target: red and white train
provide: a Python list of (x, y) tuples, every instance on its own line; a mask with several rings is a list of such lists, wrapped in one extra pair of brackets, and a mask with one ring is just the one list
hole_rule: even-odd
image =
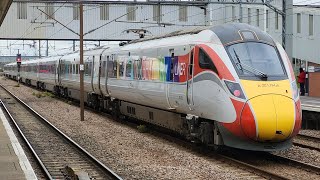
[[(299, 131), (301, 124), (301, 114), (300, 101), (295, 78), (291, 64), (282, 46), (269, 35), (257, 28), (246, 24), (232, 23), (210, 28), (187, 31), (183, 30), (163, 36), (143, 39), (131, 42), (122, 46), (114, 47), (103, 47), (85, 52), (85, 100), (88, 105), (132, 117), (173, 130), (194, 141), (198, 141), (210, 145), (223, 145), (243, 149), (262, 151), (271, 151), (289, 148), (292, 143), (292, 139)], [(21, 69), (21, 81), (56, 93), (64, 96), (79, 99), (79, 51), (71, 54), (22, 62)], [(16, 63), (5, 64), (5, 76), (17, 79), (17, 70)]]

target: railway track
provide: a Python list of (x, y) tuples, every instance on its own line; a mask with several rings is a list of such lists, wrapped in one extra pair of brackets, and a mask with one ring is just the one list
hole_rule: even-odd
[(87, 179), (121, 179), (121, 177), (119, 176), (106, 166), (89, 153), (83, 148), (67, 136), (34, 110), (0, 84), (0, 95), (1, 99), (0, 103), (2, 107), (14, 124), (26, 143), (31, 152), (32, 152), (40, 167), (43, 171), (47, 179), (71, 179), (77, 175)]
[(281, 179), (279, 178), (286, 179), (320, 179), (320, 167), (303, 162), (270, 153), (262, 152), (251, 152), (234, 150), (230, 149), (232, 150), (227, 150), (227, 152), (223, 152), (224, 156), (240, 162), (248, 164), (253, 167), (271, 174), (277, 175), (275, 177), (270, 176), (271, 179)]
[(294, 138), (293, 145), (294, 145), (304, 148), (309, 148), (307, 149), (315, 150), (320, 152), (320, 138), (315, 137), (301, 134), (298, 134), (295, 139)]
[[(275, 155), (270, 153), (262, 152), (256, 152), (240, 150), (229, 148), (225, 148), (217, 153), (213, 148), (203, 147), (199, 147), (174, 136), (163, 134), (160, 132), (151, 132), (154, 134), (170, 141), (173, 141), (178, 144), (182, 146), (192, 150), (200, 154), (208, 157), (208, 161), (212, 159), (213, 163), (217, 163), (217, 160), (228, 164), (233, 167), (237, 167), (240, 169), (244, 170), (254, 175), (249, 175), (250, 179), (257, 179), (261, 178), (270, 179), (280, 179), (284, 180), (293, 179), (320, 179), (320, 167), (305, 163), (281, 156)], [(239, 179), (245, 179), (248, 175), (244, 176), (243, 177), (240, 172)]]
[[(267, 153), (262, 154), (262, 156), (258, 157), (252, 161), (248, 161), (246, 158), (242, 159), (237, 157), (243, 157), (243, 154), (238, 154), (236, 158), (232, 154), (224, 154), (212, 152), (213, 150), (205, 151), (205, 155), (213, 159), (212, 161), (215, 163), (221, 164), (222, 167), (226, 167), (232, 171), (235, 171), (235, 173), (239, 174), (239, 178), (245, 179), (249, 178), (250, 179), (296, 179), (298, 178), (287, 172), (279, 171), (279, 169), (295, 169), (296, 173), (298, 170), (302, 178), (301, 179), (316, 179), (320, 178), (319, 174), (320, 168), (312, 165), (297, 161), (283, 157), (274, 155)], [(163, 133), (155, 132), (151, 132), (153, 135), (160, 136), (170, 141), (179, 142), (177, 143), (189, 149), (191, 145), (194, 149), (198, 149), (194, 151), (200, 152), (203, 156), (203, 150), (199, 150), (198, 147), (195, 147), (188, 142), (182, 140)], [(267, 164), (266, 162), (261, 163), (258, 161), (263, 161), (266, 159), (268, 160)], [(266, 168), (265, 165), (274, 167), (272, 168)], [(134, 127), (138, 124), (134, 124), (133, 127)]]
[[(190, 143), (175, 137), (156, 131), (155, 132), (151, 132), (153, 135), (160, 136), (170, 141), (174, 141), (187, 148), (191, 148), (194, 150), (205, 154), (215, 162), (213, 163), (219, 163), (222, 167), (226, 167), (227, 168), (231, 171), (237, 173), (239, 176), (239, 178), (246, 179), (279, 179), (283, 180), (288, 178), (263, 170), (262, 168), (258, 168), (254, 166), (244, 162), (239, 161), (230, 157), (225, 156), (220, 154), (214, 153), (211, 150), (204, 152), (202, 148), (197, 146), (192, 146), (195, 144), (190, 144)], [(60, 168), (54, 171), (58, 173), (58, 176), (54, 176), (54, 179), (63, 179), (63, 175), (59, 172)], [(135, 124), (131, 122), (126, 122), (126, 124), (135, 128), (137, 124)], [(6, 99), (8, 104), (13, 104), (10, 97), (9, 96), (10, 99)], [(3, 97), (2, 91), (0, 89), (0, 97)], [(89, 110), (94, 111), (93, 109), (89, 108)], [(46, 171), (50, 172), (49, 170)], [(60, 166), (63, 167), (63, 165)]]

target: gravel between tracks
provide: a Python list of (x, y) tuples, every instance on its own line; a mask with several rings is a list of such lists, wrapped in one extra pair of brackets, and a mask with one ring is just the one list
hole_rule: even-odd
[(302, 130), (298, 133), (305, 135), (311, 136), (315, 137), (320, 138), (320, 131), (318, 130)]
[[(238, 173), (235, 173), (233, 168), (224, 167), (220, 162), (215, 162), (211, 160), (176, 144), (150, 134), (139, 133), (137, 130), (103, 116), (91, 112), (85, 111), (85, 121), (81, 122), (79, 118), (79, 108), (53, 98), (47, 97), (38, 98), (31, 93), (38, 91), (23, 85), (15, 88), (16, 82), (1, 77), (0, 83), (4, 84), (11, 91), (45, 117), (51, 122), (108, 166), (125, 179), (238, 179)], [(293, 146), (293, 148), (275, 153), (287, 157), (320, 166), (320, 154), (319, 152)]]
[(293, 146), (293, 147), (287, 150), (280, 151), (273, 154), (279, 155), (290, 158), (296, 160), (311, 164), (313, 165), (320, 166), (320, 154), (318, 151), (314, 150), (310, 150), (306, 148), (302, 148), (297, 146)]
[(73, 139), (108, 166), (125, 179), (238, 179), (238, 175), (232, 169), (223, 167), (219, 162), (216, 163), (189, 150), (176, 144), (155, 136), (149, 134), (139, 133), (137, 130), (95, 113), (85, 111), (85, 121), (81, 122), (79, 116), (79, 108), (49, 97), (38, 98), (31, 94), (37, 90), (24, 86), (14, 87), (17, 83), (13, 81), (0, 77), (0, 83), (4, 85), (11, 91), (37, 111)]

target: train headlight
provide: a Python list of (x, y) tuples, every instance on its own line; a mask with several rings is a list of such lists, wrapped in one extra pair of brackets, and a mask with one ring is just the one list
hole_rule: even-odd
[(239, 83), (232, 82), (230, 81), (225, 81), (227, 80), (224, 81), (228, 89), (232, 95), (238, 98), (245, 99), (245, 96), (243, 92)]
[(296, 99), (299, 97), (299, 91), (298, 90), (296, 81), (292, 81), (291, 86), (292, 88), (293, 98)]

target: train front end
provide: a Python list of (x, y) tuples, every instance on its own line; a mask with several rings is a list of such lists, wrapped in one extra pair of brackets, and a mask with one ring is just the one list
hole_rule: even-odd
[[(224, 144), (228, 146), (244, 149), (262, 151), (272, 151), (290, 148), (292, 144), (292, 138), (297, 134), (300, 129), (301, 123), (301, 112), (299, 94), (293, 70), (289, 59), (281, 45), (275, 42), (269, 35), (257, 28), (243, 24), (230, 24), (221, 29), (214, 29), (220, 39), (230, 59), (234, 74), (232, 74), (234, 80), (224, 79), (226, 89), (230, 90), (230, 97), (236, 112), (237, 119), (231, 123), (219, 123), (219, 129), (222, 135)], [(233, 37), (240, 37), (234, 41), (230, 36), (233, 32)], [(229, 30), (230, 32), (229, 36), (225, 37)]]

